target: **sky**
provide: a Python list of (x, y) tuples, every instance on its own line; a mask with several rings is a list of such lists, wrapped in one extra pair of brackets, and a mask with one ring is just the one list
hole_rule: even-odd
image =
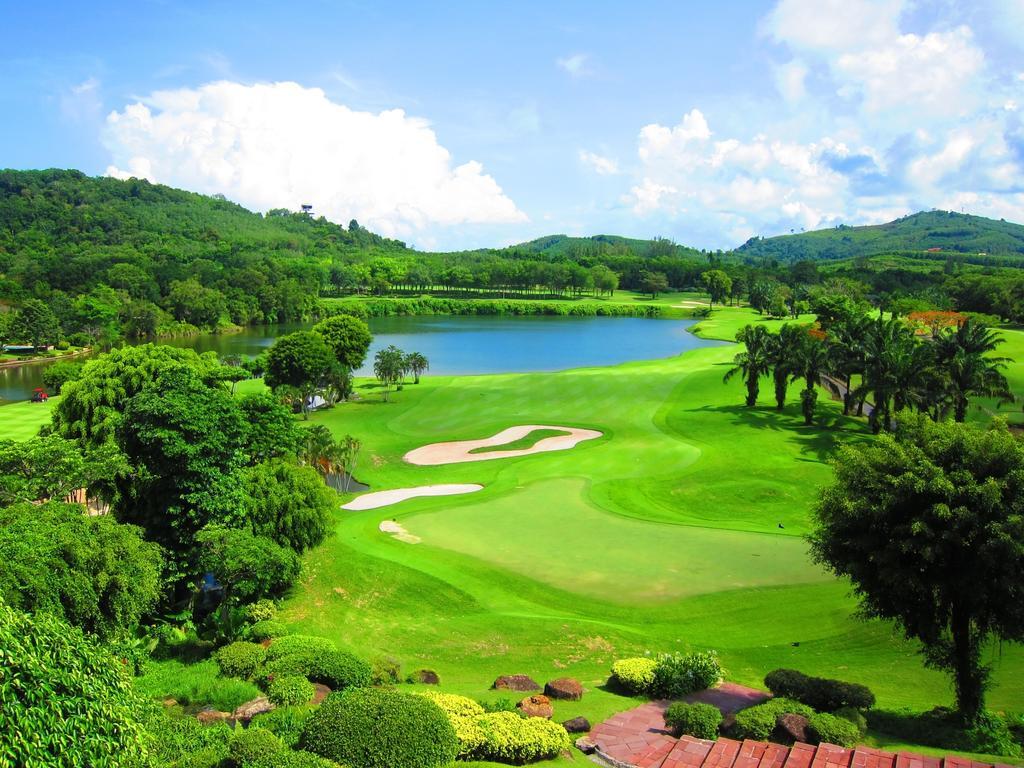
[(748, 238), (835, 226), (877, 223), (933, 207), (1024, 222), (1024, 0), (732, 0), (500, 2), (181, 2), (162, 0), (27, 3), (0, 0), (0, 168), (77, 168), (91, 175), (132, 176), (234, 200), (255, 211), (312, 204), (315, 212), (343, 224), (350, 220), (426, 251), (500, 246), (550, 234), (660, 236), (699, 248), (734, 248)]

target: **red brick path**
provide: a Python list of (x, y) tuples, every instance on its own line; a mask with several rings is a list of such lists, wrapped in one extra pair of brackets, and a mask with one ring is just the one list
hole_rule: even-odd
[[(897, 754), (865, 747), (850, 749), (824, 743), (817, 746), (801, 743), (788, 747), (777, 744), (745, 740), (741, 742), (724, 737), (711, 741), (687, 736), (677, 739), (665, 729), (663, 715), (669, 701), (655, 701), (616, 715), (597, 725), (576, 744), (585, 752), (595, 752), (608, 763), (639, 768), (1012, 768), (1007, 765), (979, 763), (963, 757), (951, 756), (939, 758), (901, 752)], [(726, 714), (766, 700), (767, 695), (759, 691), (730, 684), (686, 697), (688, 701), (700, 701), (716, 705)]]

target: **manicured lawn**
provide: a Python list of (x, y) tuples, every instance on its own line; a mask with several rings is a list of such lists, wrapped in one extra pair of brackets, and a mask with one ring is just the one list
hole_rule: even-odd
[[(822, 427), (802, 427), (795, 386), (783, 414), (771, 408), (771, 386), (766, 380), (758, 409), (742, 408), (742, 384), (721, 384), (735, 347), (701, 349), (673, 359), (553, 373), (443, 378), (428, 377), (382, 403), (376, 389), (360, 382), (362, 401), (313, 414), (311, 421), (360, 438), (365, 446), (355, 475), (375, 490), (432, 483), (482, 483), (486, 489), (473, 495), (407, 501), (392, 507), (358, 513), (338, 512), (335, 537), (307, 557), (307, 575), (284, 611), (297, 630), (326, 635), (368, 657), (385, 654), (401, 659), (407, 669), (430, 666), (441, 674), (444, 689), (481, 698), (498, 674), (527, 673), (542, 681), (567, 674), (579, 678), (588, 690), (582, 702), (556, 704), (556, 718), (582, 714), (598, 721), (632, 702), (603, 689), (611, 660), (628, 655), (688, 648), (716, 648), (732, 680), (758, 686), (766, 672), (781, 665), (862, 682), (874, 688), (883, 706), (930, 707), (953, 700), (946, 677), (924, 669), (913, 645), (901, 640), (889, 625), (856, 621), (848, 586), (829, 577), (808, 561), (803, 540), (817, 488), (831, 478), (827, 459), (841, 442), (869, 439), (863, 422), (842, 417), (839, 404), (820, 397)], [(560, 453), (440, 467), (415, 467), (402, 462), (404, 452), (430, 442), (482, 438), (513, 425), (532, 423), (594, 428), (605, 436)], [(996, 671), (990, 704), (1011, 709), (1024, 708), (1024, 655), (1013, 647), (992, 656)], [(748, 309), (726, 308), (701, 325), (703, 333), (726, 337), (758, 317)], [(379, 532), (381, 520), (396, 519), (424, 541), (413, 546)]]
[(0, 439), (24, 440), (35, 436), (43, 425), (49, 423), (52, 411), (60, 397), (51, 397), (48, 401), (41, 403), (35, 403), (27, 401), (12, 403), (0, 406)]

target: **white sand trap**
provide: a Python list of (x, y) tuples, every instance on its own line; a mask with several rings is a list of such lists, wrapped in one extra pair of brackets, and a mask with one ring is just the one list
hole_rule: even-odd
[(396, 539), (403, 542), (411, 544), (419, 544), (422, 540), (420, 537), (409, 533), (402, 525), (394, 521), (382, 521), (379, 526), (379, 530), (384, 533), (392, 535)]
[[(508, 428), (489, 438), (481, 439), (430, 444), (410, 451), (404, 457), (405, 461), (417, 465), (441, 465), (453, 463), (481, 461), (530, 455), (546, 452), (571, 449), (581, 442), (601, 437), (603, 433), (595, 430), (546, 425), (521, 425)], [(518, 440), (537, 430), (558, 430), (569, 434), (548, 437), (540, 440), (531, 447), (524, 449), (471, 453), (474, 449), (499, 446)]]
[(354, 511), (363, 511), (392, 505), (412, 498), (455, 495), (474, 492), (482, 490), (483, 486), (478, 484), (438, 484), (365, 493), (344, 505), (342, 509)]

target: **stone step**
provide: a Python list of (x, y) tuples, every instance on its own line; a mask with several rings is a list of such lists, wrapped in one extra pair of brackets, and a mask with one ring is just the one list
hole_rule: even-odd
[(852, 750), (837, 745), (824, 743), (818, 745), (814, 758), (810, 768), (849, 768), (853, 754)]
[(638, 755), (633, 761), (633, 765), (637, 768), (662, 768), (666, 757), (678, 746), (678, 742), (666, 739), (666, 740), (652, 745), (646, 750)]
[(715, 743), (712, 741), (683, 735), (678, 741), (671, 752), (665, 759), (661, 768), (701, 768), (704, 764)]

